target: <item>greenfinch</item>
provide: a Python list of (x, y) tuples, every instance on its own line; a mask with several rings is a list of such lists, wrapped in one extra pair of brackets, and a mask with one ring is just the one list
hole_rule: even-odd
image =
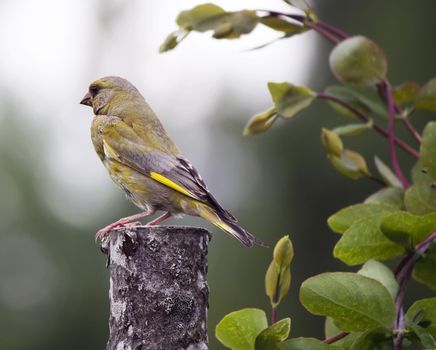
[(262, 245), (262, 242), (238, 225), (236, 219), (230, 212), (223, 208), (209, 191), (205, 183), (195, 168), (180, 152), (178, 148), (168, 135), (158, 118), (137, 89), (128, 81), (120, 77), (110, 76), (97, 80), (90, 84), (88, 91), (80, 103), (92, 107), (95, 115), (91, 127), (91, 137), (95, 149), (113, 181), (126, 193), (127, 198), (144, 211), (119, 220), (97, 232), (96, 239), (103, 237), (112, 229), (128, 226), (140, 218), (148, 216), (159, 210), (165, 213), (149, 222), (147, 226), (156, 225), (174, 215), (184, 214), (202, 217), (234, 237), (247, 246)]

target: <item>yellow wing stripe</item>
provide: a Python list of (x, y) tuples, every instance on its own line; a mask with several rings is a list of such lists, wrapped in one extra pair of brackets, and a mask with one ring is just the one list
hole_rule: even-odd
[(150, 172), (150, 177), (155, 180), (171, 188), (176, 191), (181, 193), (192, 198), (196, 198), (193, 194), (181, 186), (164, 176), (158, 173), (154, 172)]

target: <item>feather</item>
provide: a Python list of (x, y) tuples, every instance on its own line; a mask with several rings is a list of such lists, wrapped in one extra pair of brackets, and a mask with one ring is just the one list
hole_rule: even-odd
[(203, 205), (199, 207), (199, 212), (200, 216), (213, 224), (229, 234), (238, 240), (243, 244), (248, 247), (252, 247), (254, 245), (265, 246), (263, 242), (259, 240), (243, 228), (233, 221), (229, 220), (225, 217), (221, 216), (219, 213), (212, 211), (210, 207), (209, 207)]
[(212, 194), (208, 190), (206, 185), (198, 172), (187, 159), (180, 155), (173, 155), (154, 150), (149, 149), (138, 135), (127, 125), (119, 119), (115, 119), (106, 124), (102, 131), (105, 154), (115, 160), (143, 174), (176, 191), (194, 199), (209, 205), (229, 221), (238, 222), (232, 214), (222, 207)]

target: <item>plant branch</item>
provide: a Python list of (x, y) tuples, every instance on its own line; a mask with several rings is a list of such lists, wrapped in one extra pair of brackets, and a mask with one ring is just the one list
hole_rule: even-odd
[(413, 137), (414, 139), (420, 143), (422, 142), (422, 137), (413, 125), (409, 118), (407, 117), (405, 117), (402, 119), (404, 124), (409, 132)]
[(380, 178), (372, 174), (367, 174), (366, 177), (371, 180), (380, 185), (384, 187), (386, 186), (386, 183)]
[(272, 326), (275, 322), (276, 324), (277, 318), (277, 308), (274, 306), (272, 306), (271, 313), (271, 324)]
[(388, 138), (389, 150), (391, 161), (392, 167), (396, 175), (402, 184), (404, 188), (408, 188), (409, 184), (403, 173), (398, 161), (395, 148), (395, 103), (393, 98), (392, 91), (387, 81), (384, 81), (383, 84), (386, 95), (386, 99), (388, 110)]
[(318, 26), (335, 35), (341, 39), (345, 39), (349, 37), (349, 34), (325, 22), (318, 20), (317, 22)]
[(266, 12), (269, 16), (280, 18), (288, 18), (300, 23), (305, 26), (309, 27), (318, 33), (331, 43), (335, 45), (339, 43), (342, 40), (348, 37), (348, 34), (337, 28), (327, 23), (320, 21), (313, 21), (310, 17), (302, 15), (292, 14), (275, 11), (265, 10), (260, 9), (255, 11)]
[(311, 22), (307, 23), (308, 26), (317, 32), (327, 40), (334, 45), (337, 45), (339, 42), (340, 44), (341, 39), (339, 39), (334, 35), (320, 26), (315, 22)]
[[(320, 92), (317, 95), (317, 97), (325, 100), (329, 100), (344, 107), (357, 116), (361, 120), (368, 123), (369, 117), (345, 101), (335, 96)], [(417, 151), (400, 139), (394, 137), (395, 144), (397, 145), (405, 151), (416, 158), (419, 158), (419, 153)], [(387, 138), (389, 132), (379, 126), (373, 123), (372, 128), (380, 134)]]
[(416, 263), (421, 257), (430, 247), (436, 239), (436, 230), (425, 240), (415, 246), (415, 251), (409, 254), (401, 260), (398, 266), (395, 270), (395, 276), (399, 284), (399, 290), (396, 297), (395, 302), (397, 313), (394, 329), (398, 332), (394, 340), (394, 350), (401, 350), (401, 348), (404, 336), (405, 325), (403, 303), (407, 285), (411, 277), (413, 269)]
[[(393, 99), (395, 112), (401, 116), (402, 116), (402, 120), (405, 125), (407, 129), (414, 139), (420, 143), (422, 142), (422, 140), (421, 136), (407, 116), (403, 116), (404, 114), (404, 113), (400, 106)], [(379, 84), (377, 84), (377, 88), (380, 96), (384, 99), (388, 98), (387, 97), (385, 92), (383, 88), (383, 83)]]
[(340, 332), (342, 333), (339, 333), (334, 336), (328, 338), (323, 341), (323, 343), (327, 344), (331, 344), (343, 338), (349, 334), (350, 333), (344, 332)]

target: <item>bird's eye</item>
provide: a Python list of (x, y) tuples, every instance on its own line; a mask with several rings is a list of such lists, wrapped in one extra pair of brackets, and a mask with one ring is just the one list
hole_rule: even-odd
[(99, 89), (99, 87), (97, 86), (91, 86), (89, 89), (90, 92), (92, 96), (94, 96), (98, 93)]

